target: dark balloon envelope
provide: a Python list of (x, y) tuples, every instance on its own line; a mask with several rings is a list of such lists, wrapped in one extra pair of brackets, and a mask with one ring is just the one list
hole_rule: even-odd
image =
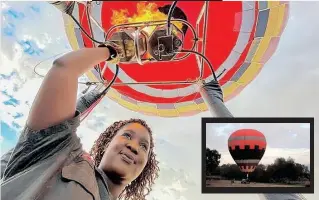
[(264, 134), (259, 131), (252, 129), (242, 129), (238, 130), (231, 134), (228, 140), (228, 145), (229, 151), (234, 160), (239, 167), (242, 172), (249, 173), (253, 172), (265, 153), (267, 143)]

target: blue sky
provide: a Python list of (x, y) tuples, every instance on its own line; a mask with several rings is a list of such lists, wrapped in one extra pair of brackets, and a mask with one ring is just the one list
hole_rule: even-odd
[[(319, 109), (318, 105), (319, 99), (319, 55), (319, 20), (319, 2), (292, 2), (290, 16), (287, 28), (284, 32), (277, 50), (257, 78), (234, 99), (226, 103), (228, 108), (235, 116), (244, 117), (315, 117), (315, 130), (318, 130)], [(49, 68), (53, 59), (47, 59), (57, 54), (68, 51), (70, 47), (64, 32), (63, 23), (60, 12), (47, 3), (43, 2), (1, 2), (1, 58), (0, 87), (1, 147), (2, 153), (13, 147), (24, 124), (32, 102), (43, 80), (33, 73), (33, 68), (39, 61), (47, 60), (38, 67), (45, 69)], [(161, 175), (158, 181), (150, 199), (182, 200), (189, 199), (232, 199), (237, 198), (249, 200), (259, 199), (257, 194), (226, 195), (228, 194), (200, 195), (200, 172), (201, 166), (200, 137), (200, 117), (210, 117), (208, 111), (192, 117), (172, 119), (151, 117), (145, 116), (128, 110), (106, 98), (99, 104), (91, 115), (86, 119), (78, 130), (78, 134), (82, 139), (84, 149), (89, 150), (94, 141), (105, 128), (116, 120), (134, 117), (145, 119), (153, 129), (157, 145), (156, 149), (161, 165)], [(296, 154), (302, 155), (305, 147), (296, 145), (293, 139), (289, 141), (283, 155)], [(224, 137), (220, 129), (219, 137), (215, 137), (215, 144), (222, 142)], [(305, 195), (308, 200), (318, 199), (318, 191), (316, 187), (316, 195)], [(270, 148), (272, 152), (279, 152), (283, 147), (279, 145)], [(318, 137), (315, 137), (315, 151), (318, 151)], [(306, 138), (299, 137), (300, 143), (305, 144)], [(318, 168), (319, 161), (315, 161), (315, 168)], [(85, 88), (79, 87), (80, 91)]]
[[(10, 6), (10, 3), (6, 4), (7, 3), (1, 3), (1, 14), (2, 18), (1, 29), (1, 45), (3, 51), (3, 47), (13, 46), (15, 45), (19, 46), (21, 51), (25, 56), (30, 58), (42, 56), (44, 52), (39, 46), (37, 42), (31, 38), (25, 37), (24, 32), (20, 32), (27, 27), (23, 27), (25, 22), (31, 23), (34, 18), (39, 17), (41, 13), (40, 14), (41, 7), (46, 6), (46, 3), (40, 3), (34, 2), (32, 3), (23, 3), (20, 5), (17, 4)], [(2, 86), (0, 91), (2, 95), (2, 103), (7, 109), (7, 113), (4, 113), (4, 117), (7, 114), (11, 115), (12, 119), (10, 122), (3, 120), (1, 122), (1, 134), (4, 140), (1, 145), (1, 154), (11, 148), (15, 145), (18, 137), (17, 137), (23, 126), (16, 121), (20, 119), (18, 118), (23, 118), (25, 114), (22, 112), (17, 111), (15, 112), (10, 112), (10, 110), (17, 108), (19, 105), (29, 103), (27, 102), (22, 102), (18, 99), (14, 97), (14, 93), (17, 92), (19, 85), (13, 83), (12, 87), (8, 88)], [(0, 77), (1, 83), (6, 84), (4, 83), (9, 82), (19, 76), (19, 71), (9, 71), (9, 73), (4, 72), (3, 74), (1, 71)]]
[(17, 136), (17, 131), (15, 129), (11, 128), (13, 126), (6, 124), (8, 123), (1, 122), (1, 135), (5, 140), (6, 141), (1, 144), (1, 150), (4, 152), (13, 147), (16, 143), (18, 137)]

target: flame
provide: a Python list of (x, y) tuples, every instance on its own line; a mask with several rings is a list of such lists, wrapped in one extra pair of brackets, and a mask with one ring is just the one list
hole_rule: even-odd
[[(158, 6), (156, 3), (152, 3), (138, 2), (137, 5), (136, 9), (136, 13), (130, 16), (130, 12), (126, 9), (122, 9), (118, 11), (114, 10), (113, 9), (113, 14), (111, 18), (111, 24), (114, 25), (129, 23), (144, 22), (149, 21), (166, 20), (168, 16), (158, 10)], [(150, 34), (157, 27), (153, 26), (149, 26), (149, 27), (142, 29), (145, 31)], [(179, 22), (172, 22), (174, 25), (180, 29), (182, 28), (183, 24)]]

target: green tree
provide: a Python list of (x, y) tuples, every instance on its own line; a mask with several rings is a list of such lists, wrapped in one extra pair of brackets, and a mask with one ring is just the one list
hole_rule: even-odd
[(218, 166), (219, 166), (220, 162), (221, 154), (216, 150), (212, 150), (208, 148), (206, 148), (206, 175), (212, 175)]
[[(278, 158), (271, 164), (266, 166), (261, 164), (259, 164), (253, 172), (249, 174), (250, 180), (255, 182), (276, 183), (274, 182), (281, 183), (292, 183), (296, 181), (299, 182), (303, 182), (310, 181), (310, 171), (308, 166), (297, 163), (291, 158), (286, 159), (284, 158)], [(241, 179), (246, 177), (246, 174), (240, 171), (238, 165), (234, 164), (223, 164), (223, 165), (216, 167), (213, 175), (219, 175), (226, 179)]]

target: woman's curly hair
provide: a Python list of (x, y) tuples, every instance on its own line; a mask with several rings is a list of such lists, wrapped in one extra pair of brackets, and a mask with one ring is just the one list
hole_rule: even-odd
[(135, 199), (142, 200), (152, 191), (151, 187), (154, 183), (155, 179), (158, 178), (159, 169), (158, 165), (158, 161), (155, 159), (156, 155), (154, 152), (154, 143), (151, 129), (144, 120), (138, 119), (129, 119), (131, 120), (118, 121), (109, 126), (99, 137), (95, 142), (90, 152), (90, 153), (94, 160), (96, 166), (99, 166), (105, 150), (105, 147), (109, 144), (116, 134), (118, 130), (119, 130), (124, 126), (130, 123), (138, 123), (145, 127), (149, 131), (150, 135), (150, 145), (149, 158), (145, 167), (142, 172), (135, 180), (130, 183), (132, 184), (127, 185), (124, 190), (119, 197), (119, 199), (131, 200)]

